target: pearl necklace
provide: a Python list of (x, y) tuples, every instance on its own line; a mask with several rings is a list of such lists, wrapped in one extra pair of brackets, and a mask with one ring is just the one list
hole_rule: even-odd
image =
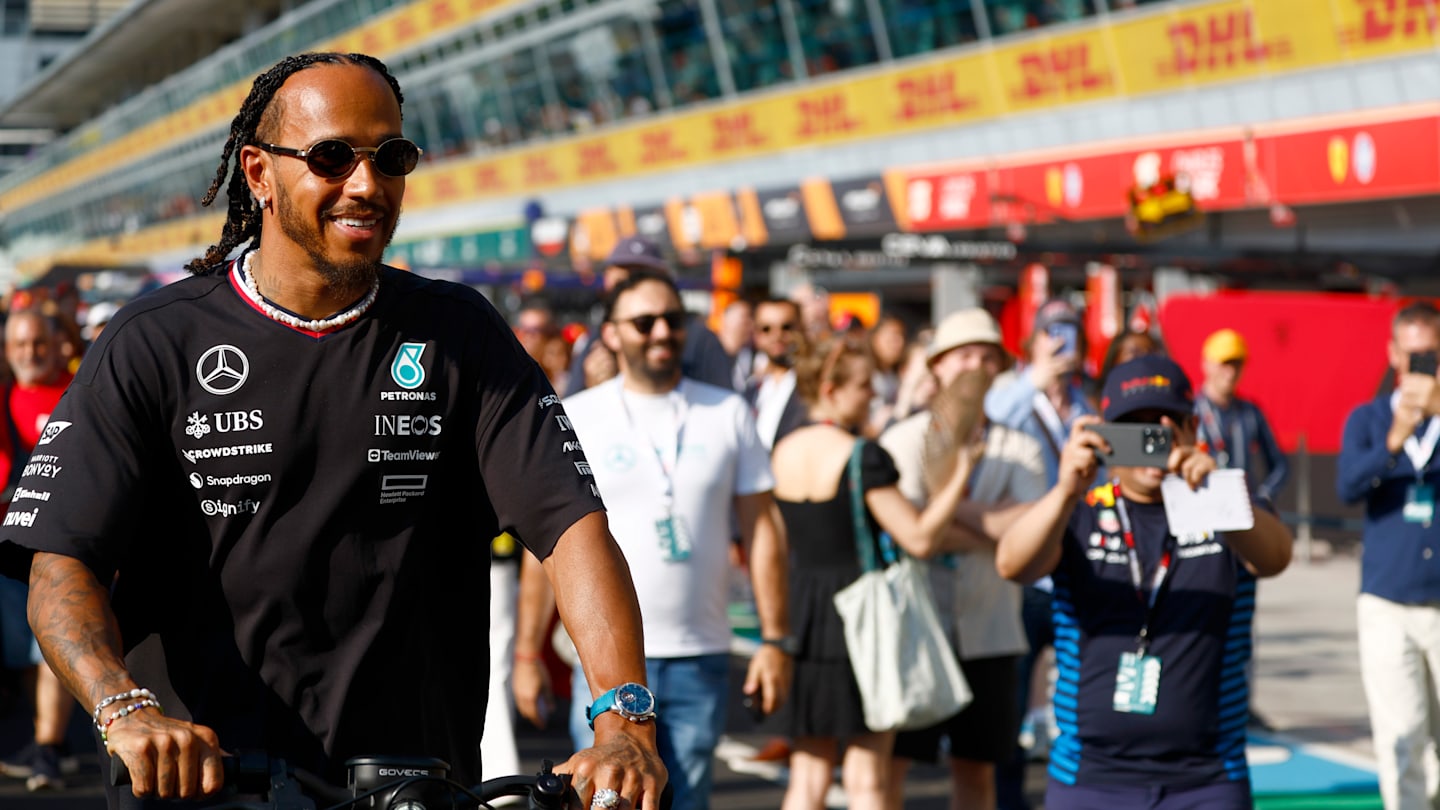
[(251, 301), (268, 317), (280, 323), (302, 330), (314, 332), (325, 332), (348, 324), (358, 319), (372, 306), (378, 295), (380, 281), (377, 275), (365, 297), (356, 305), (330, 318), (325, 319), (305, 320), (284, 311), (270, 303), (259, 290), (257, 282), (251, 270), (252, 260), (255, 254), (253, 250), (244, 255), (240, 270), (242, 285)]

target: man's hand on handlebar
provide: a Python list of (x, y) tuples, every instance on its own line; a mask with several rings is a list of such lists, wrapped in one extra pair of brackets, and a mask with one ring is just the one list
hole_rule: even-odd
[(225, 784), (218, 736), (210, 728), (167, 717), (155, 711), (144, 710), (122, 718), (108, 729), (107, 751), (122, 758), (130, 773), (133, 793), (138, 797), (158, 797), (164, 799), (195, 799), (217, 793)]
[(578, 752), (554, 770), (572, 775), (572, 784), (585, 806), (589, 807), (595, 790), (605, 788), (616, 790), (622, 799), (618, 810), (659, 810), (661, 793), (667, 783), (668, 775), (656, 748), (654, 722), (635, 723), (607, 711), (595, 719), (596, 743), (594, 747)]

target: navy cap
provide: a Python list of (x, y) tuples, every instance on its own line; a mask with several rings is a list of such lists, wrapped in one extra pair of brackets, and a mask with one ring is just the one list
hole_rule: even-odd
[(606, 266), (635, 267), (648, 269), (670, 274), (672, 271), (670, 265), (665, 259), (659, 245), (653, 241), (639, 236), (628, 236), (620, 239), (612, 250), (605, 262)]
[(1066, 323), (1081, 326), (1081, 319), (1079, 313), (1066, 301), (1059, 299), (1052, 299), (1042, 306), (1038, 311), (1035, 317), (1033, 328), (1034, 333), (1046, 332), (1053, 325), (1059, 323)]
[(1113, 368), (1105, 382), (1101, 402), (1103, 420), (1112, 421), (1138, 411), (1152, 409), (1185, 415), (1192, 414), (1194, 407), (1194, 396), (1191, 383), (1185, 373), (1172, 359), (1159, 355), (1144, 355)]

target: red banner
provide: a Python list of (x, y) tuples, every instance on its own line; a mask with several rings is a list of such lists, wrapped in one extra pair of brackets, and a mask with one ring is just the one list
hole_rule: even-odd
[(1440, 193), (1440, 119), (1434, 116), (1320, 130), (1257, 137), (1257, 145), (1267, 169), (1271, 192), (1277, 201), (1294, 205)]
[(1129, 191), (1134, 187), (1152, 187), (1166, 177), (1173, 177), (1180, 188), (1189, 190), (1201, 210), (1219, 210), (1243, 207), (1247, 204), (1245, 148), (1240, 136), (1229, 139), (1100, 154), (999, 167), (994, 171), (996, 188), (992, 196), (997, 221), (1046, 222), (1061, 219), (1121, 218), (1129, 208)]
[(1440, 194), (1440, 110), (1395, 110), (1393, 117), (1335, 126), (1336, 118), (1219, 132), (1211, 136), (1159, 137), (1138, 147), (1134, 141), (1108, 149), (1093, 146), (1053, 152), (1048, 159), (998, 156), (989, 162), (944, 169), (895, 170), (903, 179), (904, 199), (891, 199), (898, 220), (916, 231), (972, 229), (1000, 225), (1125, 217), (1129, 210), (1131, 189), (1154, 187), (1173, 178), (1176, 190), (1188, 191), (1200, 212)]
[[(1206, 338), (1220, 327), (1239, 331), (1250, 348), (1238, 394), (1259, 404), (1268, 417), (1282, 450), (1294, 453), (1300, 436), (1305, 434), (1310, 452), (1325, 454), (1338, 452), (1344, 423), (1351, 409), (1372, 397), (1386, 371), (1386, 347), (1390, 334), (1390, 320), (1400, 303), (1393, 299), (1374, 299), (1344, 294), (1229, 291), (1209, 296), (1171, 296), (1159, 312), (1168, 352), (1187, 371), (1196, 387), (1202, 382), (1201, 349)], [(1317, 373), (1312, 361), (1323, 357), (1324, 373)]]

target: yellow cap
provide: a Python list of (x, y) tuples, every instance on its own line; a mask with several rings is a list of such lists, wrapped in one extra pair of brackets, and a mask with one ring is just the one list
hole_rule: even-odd
[(1234, 330), (1226, 328), (1215, 332), (1208, 337), (1203, 345), (1202, 354), (1207, 361), (1218, 363), (1223, 363), (1236, 360), (1245, 361), (1248, 356), (1248, 348), (1242, 336)]

